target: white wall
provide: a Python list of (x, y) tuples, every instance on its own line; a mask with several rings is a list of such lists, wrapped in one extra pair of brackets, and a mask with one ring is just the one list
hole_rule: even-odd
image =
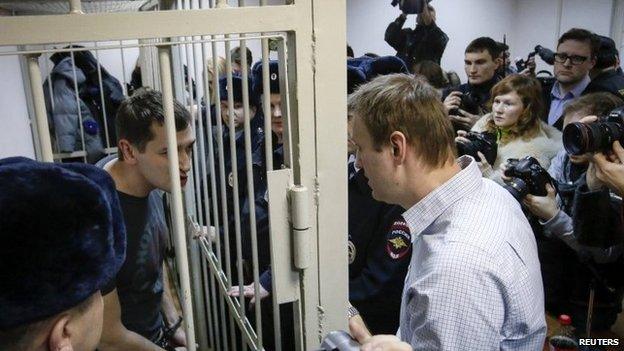
[[(588, 29), (598, 34), (610, 36), (611, 16), (613, 5), (613, 0), (593, 0), (589, 2), (582, 0), (517, 0), (517, 11), (515, 16), (514, 27), (515, 36), (510, 44), (512, 57), (525, 57), (538, 44), (556, 51), (557, 38), (571, 28), (576, 27)], [(538, 69), (546, 69), (552, 72), (552, 67), (538, 60)]]
[[(23, 156), (31, 158), (35, 158), (35, 155), (28, 116), (26, 97), (24, 91), (19, 59), (15, 56), (0, 56), (0, 158), (15, 156)], [(14, 51), (16, 47), (0, 47), (0, 52)]]
[[(503, 34), (507, 34), (507, 41), (511, 48), (512, 58), (525, 57), (538, 44), (556, 50), (556, 40), (560, 34), (573, 27), (582, 27), (604, 35), (610, 35), (613, 0), (469, 0), (439, 0), (431, 2), (437, 9), (437, 24), (446, 32), (450, 39), (442, 60), (442, 67), (447, 70), (455, 70), (464, 82), (466, 78), (463, 69), (463, 53), (466, 46), (471, 40), (480, 36), (489, 36), (498, 41), (502, 41)], [(357, 57), (369, 51), (382, 55), (392, 55), (396, 52), (384, 41), (384, 33), (388, 24), (400, 14), (399, 10), (390, 6), (390, 0), (347, 0), (347, 38)], [(414, 26), (415, 16), (409, 16), (405, 26)], [(538, 69), (552, 69), (548, 66), (538, 61)], [(559, 22), (558, 12), (560, 1), (563, 5)]]
[[(463, 72), (463, 57), (464, 49), (470, 41), (480, 36), (489, 36), (501, 42), (505, 33), (510, 36), (512, 31), (509, 25), (513, 20), (514, 0), (445, 0), (431, 2), (436, 9), (438, 26), (447, 33), (450, 39), (442, 59), (442, 66), (447, 70), (455, 70), (464, 81), (466, 76)], [(368, 52), (372, 52), (382, 55), (393, 55), (397, 52), (384, 41), (384, 34), (388, 24), (400, 14), (399, 8), (390, 6), (390, 0), (347, 0), (347, 40), (354, 50), (356, 57)], [(405, 26), (414, 27), (416, 16), (410, 15), (407, 20)]]

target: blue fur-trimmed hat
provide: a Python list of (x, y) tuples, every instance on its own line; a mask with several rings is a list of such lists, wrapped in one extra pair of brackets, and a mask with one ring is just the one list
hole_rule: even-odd
[(360, 58), (347, 59), (347, 76), (348, 94), (350, 94), (360, 85), (371, 80), (377, 76), (395, 73), (408, 73), (408, 69), (403, 60), (395, 56), (386, 56), (374, 58), (366, 56), (358, 57)]
[[(278, 61), (273, 60), (269, 60), (269, 68), (270, 90), (270, 94), (280, 94), (279, 76), (279, 72)], [(262, 71), (262, 61), (258, 61), (253, 65), (252, 70), (253, 89), (255, 93), (259, 96), (263, 94)]]
[(113, 180), (105, 171), (87, 164), (66, 164), (44, 163), (21, 157), (13, 157), (0, 160), (0, 253), (0, 280), (2, 284), (0, 291), (0, 329), (7, 329), (39, 321), (75, 307), (113, 280), (125, 259), (126, 237), (124, 222)]
[(367, 56), (363, 56), (358, 58), (347, 59), (347, 67), (353, 69), (358, 69), (368, 82), (379, 75), (385, 75), (395, 73), (409, 73), (408, 69), (403, 60), (395, 56), (385, 56), (373, 58)]
[[(243, 80), (242, 76), (236, 75), (232, 75), (232, 84), (233, 98), (234, 102), (243, 102)], [(227, 78), (223, 77), (219, 79), (220, 101), (228, 101), (228, 95)], [(257, 106), (257, 100), (252, 88), (252, 84), (251, 79), (248, 78), (248, 87), (249, 103), (253, 106)]]

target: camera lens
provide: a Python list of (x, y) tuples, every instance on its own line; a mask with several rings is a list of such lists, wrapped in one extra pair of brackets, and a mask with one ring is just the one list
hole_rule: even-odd
[(522, 179), (513, 177), (510, 181), (505, 183), (504, 187), (519, 203), (528, 193), (528, 185)]
[(563, 131), (563, 141), (564, 147), (567, 153), (573, 155), (580, 155), (589, 152), (597, 151), (596, 148), (595, 141), (600, 139), (602, 135), (600, 128), (596, 128), (596, 124), (587, 124), (576, 122), (566, 126)]

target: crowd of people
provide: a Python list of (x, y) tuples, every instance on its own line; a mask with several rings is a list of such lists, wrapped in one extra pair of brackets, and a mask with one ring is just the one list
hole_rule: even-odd
[[(624, 78), (614, 40), (575, 27), (560, 36), (553, 57), (553, 79), (536, 79), (534, 58), (521, 67), (511, 67), (507, 45), (486, 37), (475, 38), (464, 50), (465, 84), (439, 65), (449, 38), (436, 24), (435, 7), (425, 4), (414, 29), (404, 29), (405, 13), (389, 24), (384, 39), (398, 54), (381, 57), (371, 53), (357, 59), (347, 47), (347, 107), (348, 219), (349, 306), (345, 308), (352, 336), (367, 350), (541, 350), (546, 336), (546, 315), (568, 314), (577, 330), (585, 330), (588, 308), (593, 308), (592, 331), (608, 331), (621, 311), (624, 283), (620, 273), (624, 267), (624, 213), (620, 197), (624, 194), (624, 109)], [(175, 151), (179, 160), (180, 185), (186, 186), (191, 170), (193, 145), (197, 139), (206, 144), (206, 164), (200, 200), (214, 208), (213, 218), (220, 226), (207, 240), (220, 240), (234, 252), (236, 233), (240, 233), (243, 267), (238, 266), (235, 253), (222, 266), (232, 272), (230, 297), (243, 293), (250, 304), (262, 303), (265, 348), (273, 349), (271, 294), (274, 287), (271, 270), (267, 184), (267, 172), (284, 165), (284, 127), (278, 61), (252, 65), (251, 51), (232, 50), (232, 72), (228, 78), (223, 61), (210, 66), (209, 81), (218, 80), (218, 88), (203, 102), (200, 115), (209, 132), (193, 130), (193, 117), (184, 104), (174, 103), (177, 150), (168, 150), (161, 92), (139, 86), (118, 107), (115, 122), (118, 152), (92, 165), (43, 163), (17, 157), (0, 160), (0, 233), (2, 240), (0, 274), (0, 350), (173, 350), (187, 345), (165, 263), (169, 229), (163, 193), (172, 191), (167, 155)], [(293, 311), (282, 309), (282, 348), (294, 348)], [(253, 266), (252, 227), (257, 233), (258, 268)], [(259, 291), (254, 287), (254, 267), (259, 272)], [(263, 68), (268, 68), (269, 85), (263, 84)], [(246, 161), (246, 148), (251, 152), (251, 167)], [(247, 184), (253, 184), (254, 194), (246, 193)]]

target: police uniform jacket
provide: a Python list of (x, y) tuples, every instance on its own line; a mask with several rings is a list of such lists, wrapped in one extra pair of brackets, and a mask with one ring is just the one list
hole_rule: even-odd
[(363, 172), (359, 171), (349, 181), (349, 216), (348, 220), (349, 238), (348, 246), (349, 252), (349, 300), (360, 312), (373, 334), (394, 334), (398, 328), (401, 297), (405, 278), (411, 255), (411, 238), (408, 230), (403, 230), (401, 216), (404, 211), (400, 206), (392, 205), (374, 200)]

